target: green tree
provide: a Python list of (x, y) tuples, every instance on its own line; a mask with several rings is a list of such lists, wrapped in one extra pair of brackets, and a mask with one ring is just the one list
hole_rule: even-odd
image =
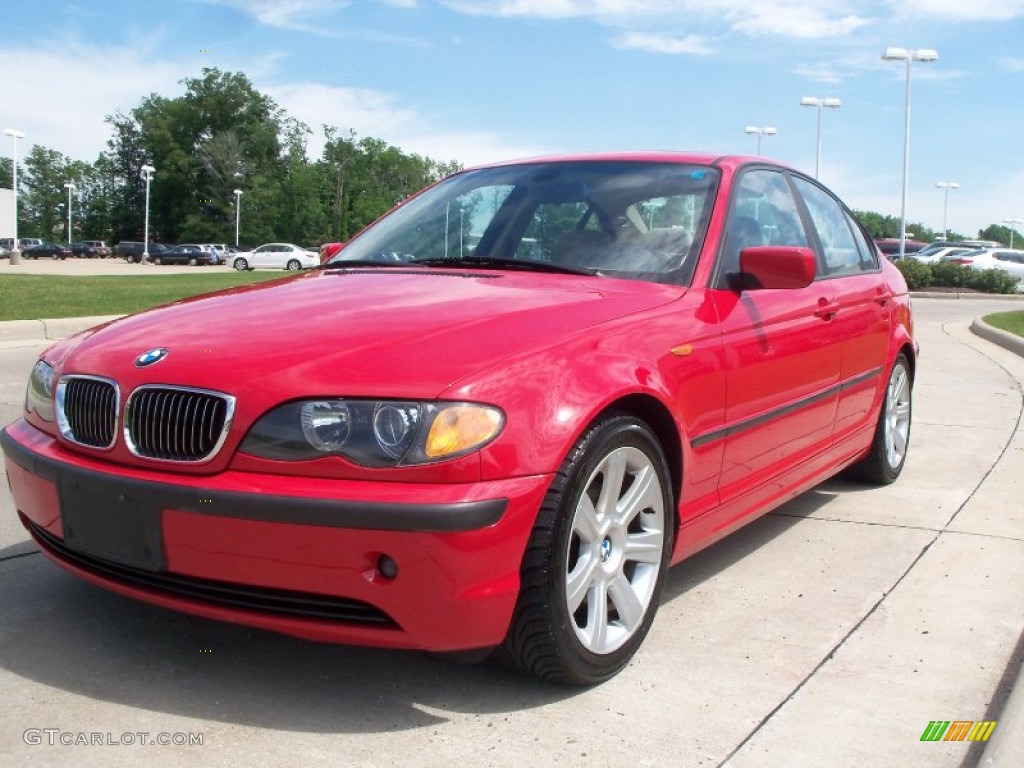
[[(1007, 245), (1010, 241), (1010, 228), (999, 224), (992, 224), (978, 232), (978, 239), (994, 241)], [(1024, 246), (1024, 242), (1022, 242), (1021, 232), (1015, 229), (1014, 240), (1015, 247), (1019, 247)]]
[(23, 228), (19, 226), (19, 234), (49, 240), (65, 241), (66, 191), (63, 185), (70, 180), (69, 167), (71, 161), (59, 152), (34, 144), (25, 158), (25, 174), (19, 177), (19, 197), (20, 217)]

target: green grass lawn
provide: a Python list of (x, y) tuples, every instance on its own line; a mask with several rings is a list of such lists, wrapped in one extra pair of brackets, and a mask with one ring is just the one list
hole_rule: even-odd
[(992, 326), (1015, 334), (1024, 338), (1024, 310), (987, 315), (983, 318), (985, 322)]
[(140, 276), (86, 276), (60, 277), (37, 275), (0, 275), (0, 321), (12, 320), (126, 314), (182, 298), (245, 284), (281, 278), (287, 273), (279, 271), (255, 271), (243, 273), (150, 275)]

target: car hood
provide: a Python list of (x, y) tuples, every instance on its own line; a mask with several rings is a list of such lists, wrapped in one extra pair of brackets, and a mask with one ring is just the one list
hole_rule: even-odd
[[(597, 325), (676, 300), (685, 292), (681, 287), (627, 280), (555, 274), (428, 269), (353, 269), (323, 271), (183, 301), (130, 316), (83, 334), (62, 350), (62, 372), (108, 376), (125, 388), (153, 382), (200, 387), (264, 401), (304, 396), (355, 396), (431, 398), (475, 372), (496, 365), (506, 357), (552, 344), (586, 329), (598, 336)], [(156, 364), (138, 369), (135, 358), (155, 348), (165, 348), (168, 354)]]

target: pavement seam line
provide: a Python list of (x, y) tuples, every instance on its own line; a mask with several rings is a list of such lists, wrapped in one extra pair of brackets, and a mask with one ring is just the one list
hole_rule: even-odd
[(897, 529), (923, 531), (971, 536), (1005, 541), (1024, 542), (1024, 539), (1010, 536), (969, 531), (951, 530), (931, 527), (867, 521), (861, 520), (846, 520), (839, 518), (800, 515), (787, 513), (774, 513), (767, 513), (772, 516), (811, 520), (822, 522), (827, 522)]
[(41, 554), (42, 553), (38, 550), (16, 554), (0, 557), (0, 563), (6, 562), (10, 560)]
[(802, 680), (791, 690), (789, 694), (765, 715), (755, 726), (725, 757), (719, 764), (717, 768), (729, 768), (732, 760), (746, 744), (812, 680), (817, 674), (878, 609), (891, 593), (899, 587), (944, 533), (949, 532), (948, 527), (971, 501), (1006, 455), (1015, 436), (1022, 428), (1024, 417), (1024, 389), (1016, 376), (999, 362), (982, 351), (953, 336), (947, 329), (947, 324), (943, 324), (942, 332), (959, 344), (973, 350), (1007, 374), (1014, 383), (1014, 388), (1018, 395), (1018, 412), (1015, 426), (999, 454), (975, 486), (953, 513), (942, 529), (935, 530), (935, 535), (928, 541), (903, 572), (865, 613), (832, 647)]

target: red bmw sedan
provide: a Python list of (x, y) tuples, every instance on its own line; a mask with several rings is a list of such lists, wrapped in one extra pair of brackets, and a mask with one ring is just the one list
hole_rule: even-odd
[(896, 480), (907, 456), (916, 350), (906, 285), (844, 205), (815, 179), (762, 159), (660, 152), (562, 157), (509, 163), (459, 172), (408, 200), (311, 273), (166, 305), (95, 328), (48, 347), (30, 373), (23, 416), (0, 434), (10, 486), (21, 521), (50, 560), (94, 584), (164, 607), (323, 641), (442, 651), (487, 651), (543, 679), (587, 685), (609, 678), (626, 665), (651, 627), (668, 567), (841, 470), (879, 484)]

